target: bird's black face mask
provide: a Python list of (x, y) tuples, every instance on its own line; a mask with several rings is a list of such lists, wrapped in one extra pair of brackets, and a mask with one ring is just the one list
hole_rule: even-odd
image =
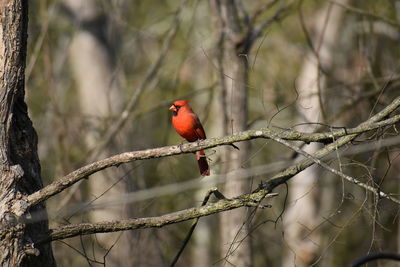
[(175, 109), (174, 111), (173, 109), (173, 116), (177, 116), (178, 112), (181, 107), (182, 106), (178, 106), (174, 105)]

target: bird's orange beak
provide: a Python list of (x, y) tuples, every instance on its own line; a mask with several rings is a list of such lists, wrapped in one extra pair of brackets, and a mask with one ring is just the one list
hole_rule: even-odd
[(169, 110), (176, 111), (177, 111), (176, 107), (173, 105), (169, 107)]

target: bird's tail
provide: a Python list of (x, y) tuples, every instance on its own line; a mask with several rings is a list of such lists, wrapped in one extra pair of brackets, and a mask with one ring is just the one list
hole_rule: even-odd
[(203, 150), (199, 151), (197, 151), (196, 154), (198, 164), (201, 176), (208, 176), (210, 175), (210, 171), (208, 163), (205, 155), (205, 151)]

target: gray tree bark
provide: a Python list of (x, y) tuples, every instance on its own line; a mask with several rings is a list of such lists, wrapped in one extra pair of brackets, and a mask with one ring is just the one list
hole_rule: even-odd
[[(248, 111), (247, 107), (248, 81), (248, 63), (247, 59), (248, 47), (243, 47), (240, 38), (243, 34), (240, 25), (236, 4), (234, 1), (226, 0), (215, 4), (220, 15), (221, 35), (219, 51), (220, 66), (220, 101), (219, 105), (222, 110), (218, 113), (222, 115), (222, 135), (226, 135), (246, 130), (247, 126)], [(236, 266), (252, 266), (252, 260), (250, 238), (248, 238), (248, 226), (247, 222), (248, 214), (247, 209), (239, 209), (221, 214), (220, 219), (220, 231), (221, 237), (220, 242), (221, 254), (221, 258)], [(227, 173), (234, 171), (235, 174), (229, 176), (224, 186), (224, 193), (228, 198), (240, 195), (250, 191), (249, 181), (245, 179), (235, 179), (234, 175), (241, 175), (245, 170), (242, 165), (249, 156), (249, 144), (244, 142), (237, 145), (241, 150), (234, 150), (232, 147), (222, 148), (222, 161), (224, 165), (222, 172)]]
[[(0, 1), (0, 83), (1, 88), (0, 95), (0, 174), (1, 178), (0, 189), (0, 266), (56, 266), (51, 247), (49, 243), (34, 247), (39, 235), (45, 234), (48, 230), (48, 223), (44, 204), (41, 203), (27, 210), (27, 206), (25, 200), (26, 196), (42, 188), (41, 170), (37, 152), (37, 135), (29, 118), (24, 98), (25, 68), (27, 44), (28, 2), (23, 0)], [(42, 217), (38, 218), (33, 217), (34, 221), (30, 223), (26, 216), (37, 211), (41, 211)]]

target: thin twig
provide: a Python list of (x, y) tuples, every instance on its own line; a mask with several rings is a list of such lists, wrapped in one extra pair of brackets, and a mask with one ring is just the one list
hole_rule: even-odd
[(267, 10), (273, 7), (278, 1), (279, 0), (271, 0), (271, 1), (264, 3), (261, 6), (257, 7), (250, 17), (250, 21), (249, 25), (255, 25), (256, 22), (259, 16), (261, 15)]
[(285, 16), (289, 14), (290, 6), (291, 5), (281, 5), (277, 10), (274, 15), (260, 23), (256, 28), (255, 26), (249, 35), (248, 38), (249, 43), (252, 44), (256, 39), (260, 37), (265, 30), (273, 23), (282, 20)]
[(361, 9), (342, 3), (336, 1), (330, 0), (332, 3), (337, 5), (347, 10), (360, 15), (368, 17), (374, 19), (382, 21), (398, 29), (400, 28), (400, 23), (397, 22), (386, 17), (373, 13), (369, 12), (365, 10)]
[(382, 259), (384, 259), (396, 261), (400, 261), (400, 254), (388, 252), (380, 252), (376, 253), (373, 253), (362, 257), (358, 259), (349, 265), (349, 267), (358, 267), (363, 265), (368, 262), (377, 260)]
[[(265, 190), (270, 191), (277, 186), (286, 182), (289, 180), (295, 175), (314, 164), (316, 162), (310, 158), (306, 158), (298, 163), (289, 167), (283, 171), (277, 174), (268, 181), (261, 183), (255, 191)], [(334, 142), (311, 154), (312, 157), (318, 160), (320, 160), (331, 152), (336, 150), (340, 147), (350, 142), (356, 138), (360, 134), (351, 134), (341, 137)], [(378, 121), (383, 119), (399, 107), (400, 103), (400, 97), (398, 97), (384, 109), (366, 121), (362, 123), (356, 128), (361, 127), (365, 127)], [(281, 137), (272, 135), (269, 137), (272, 139)]]
[[(179, 259), (182, 253), (189, 241), (198, 223), (199, 219), (199, 217), (197, 217), (193, 222), (185, 239), (180, 249), (176, 255), (175, 256), (170, 266), (170, 267), (174, 267), (177, 262)], [(201, 206), (205, 206), (207, 203), (212, 194), (214, 194), (217, 198), (222, 199), (221, 196), (224, 198), (222, 194), (221, 194), (215, 186), (207, 191), (206, 195), (201, 205)]]
[(385, 198), (394, 202), (395, 203), (400, 204), (400, 200), (394, 198), (388, 194), (383, 192), (378, 188), (368, 185), (364, 183), (359, 180), (331, 167), (326, 163), (322, 161), (320, 157), (318, 158), (310, 154), (303, 150), (302, 150), (286, 141), (278, 137), (271, 136), (271, 139), (282, 144), (291, 149), (302, 155), (308, 159), (312, 160), (312, 161), (330, 172), (339, 176), (371, 192), (377, 196), (383, 198)]

